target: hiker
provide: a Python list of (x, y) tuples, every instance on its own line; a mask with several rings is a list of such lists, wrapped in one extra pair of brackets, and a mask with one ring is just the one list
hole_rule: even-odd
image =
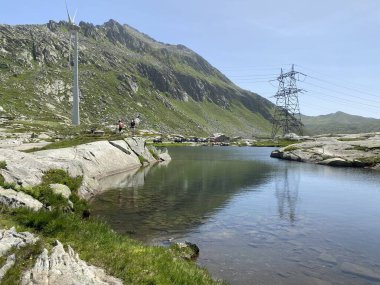
[(119, 118), (117, 126), (119, 133), (121, 133), (121, 132), (124, 127), (124, 124)]
[(135, 119), (132, 119), (131, 124), (130, 122), (130, 126), (132, 134), (133, 136), (135, 134), (135, 130), (136, 124)]

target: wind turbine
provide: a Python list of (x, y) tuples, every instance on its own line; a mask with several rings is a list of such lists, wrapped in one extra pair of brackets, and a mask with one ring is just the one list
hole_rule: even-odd
[(67, 15), (68, 17), (70, 37), (70, 50), (72, 45), (71, 41), (73, 38), (74, 43), (73, 60), (74, 64), (73, 75), (73, 99), (72, 120), (72, 124), (75, 125), (80, 125), (79, 100), (79, 96), (80, 92), (79, 87), (78, 61), (78, 32), (80, 28), (80, 27), (75, 24), (75, 21), (76, 11), (73, 18), (70, 17), (70, 15), (67, 4), (67, 1), (65, 0)]

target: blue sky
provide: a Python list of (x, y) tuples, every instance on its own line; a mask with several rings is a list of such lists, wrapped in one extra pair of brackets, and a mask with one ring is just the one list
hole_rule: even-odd
[[(77, 20), (100, 24), (112, 18), (122, 23), (128, 24), (160, 41), (172, 44), (183, 44), (197, 52), (241, 87), (255, 92), (273, 101), (272, 97), (277, 91), (276, 82), (268, 83), (279, 74), (281, 67), (288, 70), (293, 62), (297, 70), (309, 75), (298, 86), (309, 91), (299, 96), (301, 112), (308, 115), (325, 114), (340, 111), (363, 116), (380, 118), (380, 30), (380, 0), (374, 0), (290, 0), (286, 1), (274, 0), (194, 0), (190, 1), (168, 0), (155, 1), (151, 0), (128, 1), (116, 0), (105, 1), (93, 0), (67, 0), (72, 12), (78, 9)], [(0, 24), (39, 24), (46, 23), (51, 19), (57, 21), (66, 19), (65, 5), (63, 0), (14, 0), (1, 2)]]

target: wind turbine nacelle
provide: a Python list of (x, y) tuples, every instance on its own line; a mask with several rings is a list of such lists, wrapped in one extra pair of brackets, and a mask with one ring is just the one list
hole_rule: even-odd
[(73, 23), (69, 23), (68, 29), (71, 31), (79, 31), (80, 30), (80, 26), (77, 25)]

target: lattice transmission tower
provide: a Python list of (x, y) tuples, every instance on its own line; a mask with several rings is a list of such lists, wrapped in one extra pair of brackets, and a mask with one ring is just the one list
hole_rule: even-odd
[(299, 75), (307, 76), (300, 72), (294, 70), (294, 65), (292, 65), (292, 70), (284, 74), (281, 68), (281, 74), (276, 78), (279, 83), (278, 90), (275, 96), (276, 100), (276, 106), (274, 112), (272, 130), (272, 137), (275, 137), (280, 131), (284, 135), (290, 133), (302, 134), (302, 130), (303, 126), (301, 119), (298, 96), (299, 93), (305, 92), (305, 90), (297, 88), (297, 82), (299, 79)]

